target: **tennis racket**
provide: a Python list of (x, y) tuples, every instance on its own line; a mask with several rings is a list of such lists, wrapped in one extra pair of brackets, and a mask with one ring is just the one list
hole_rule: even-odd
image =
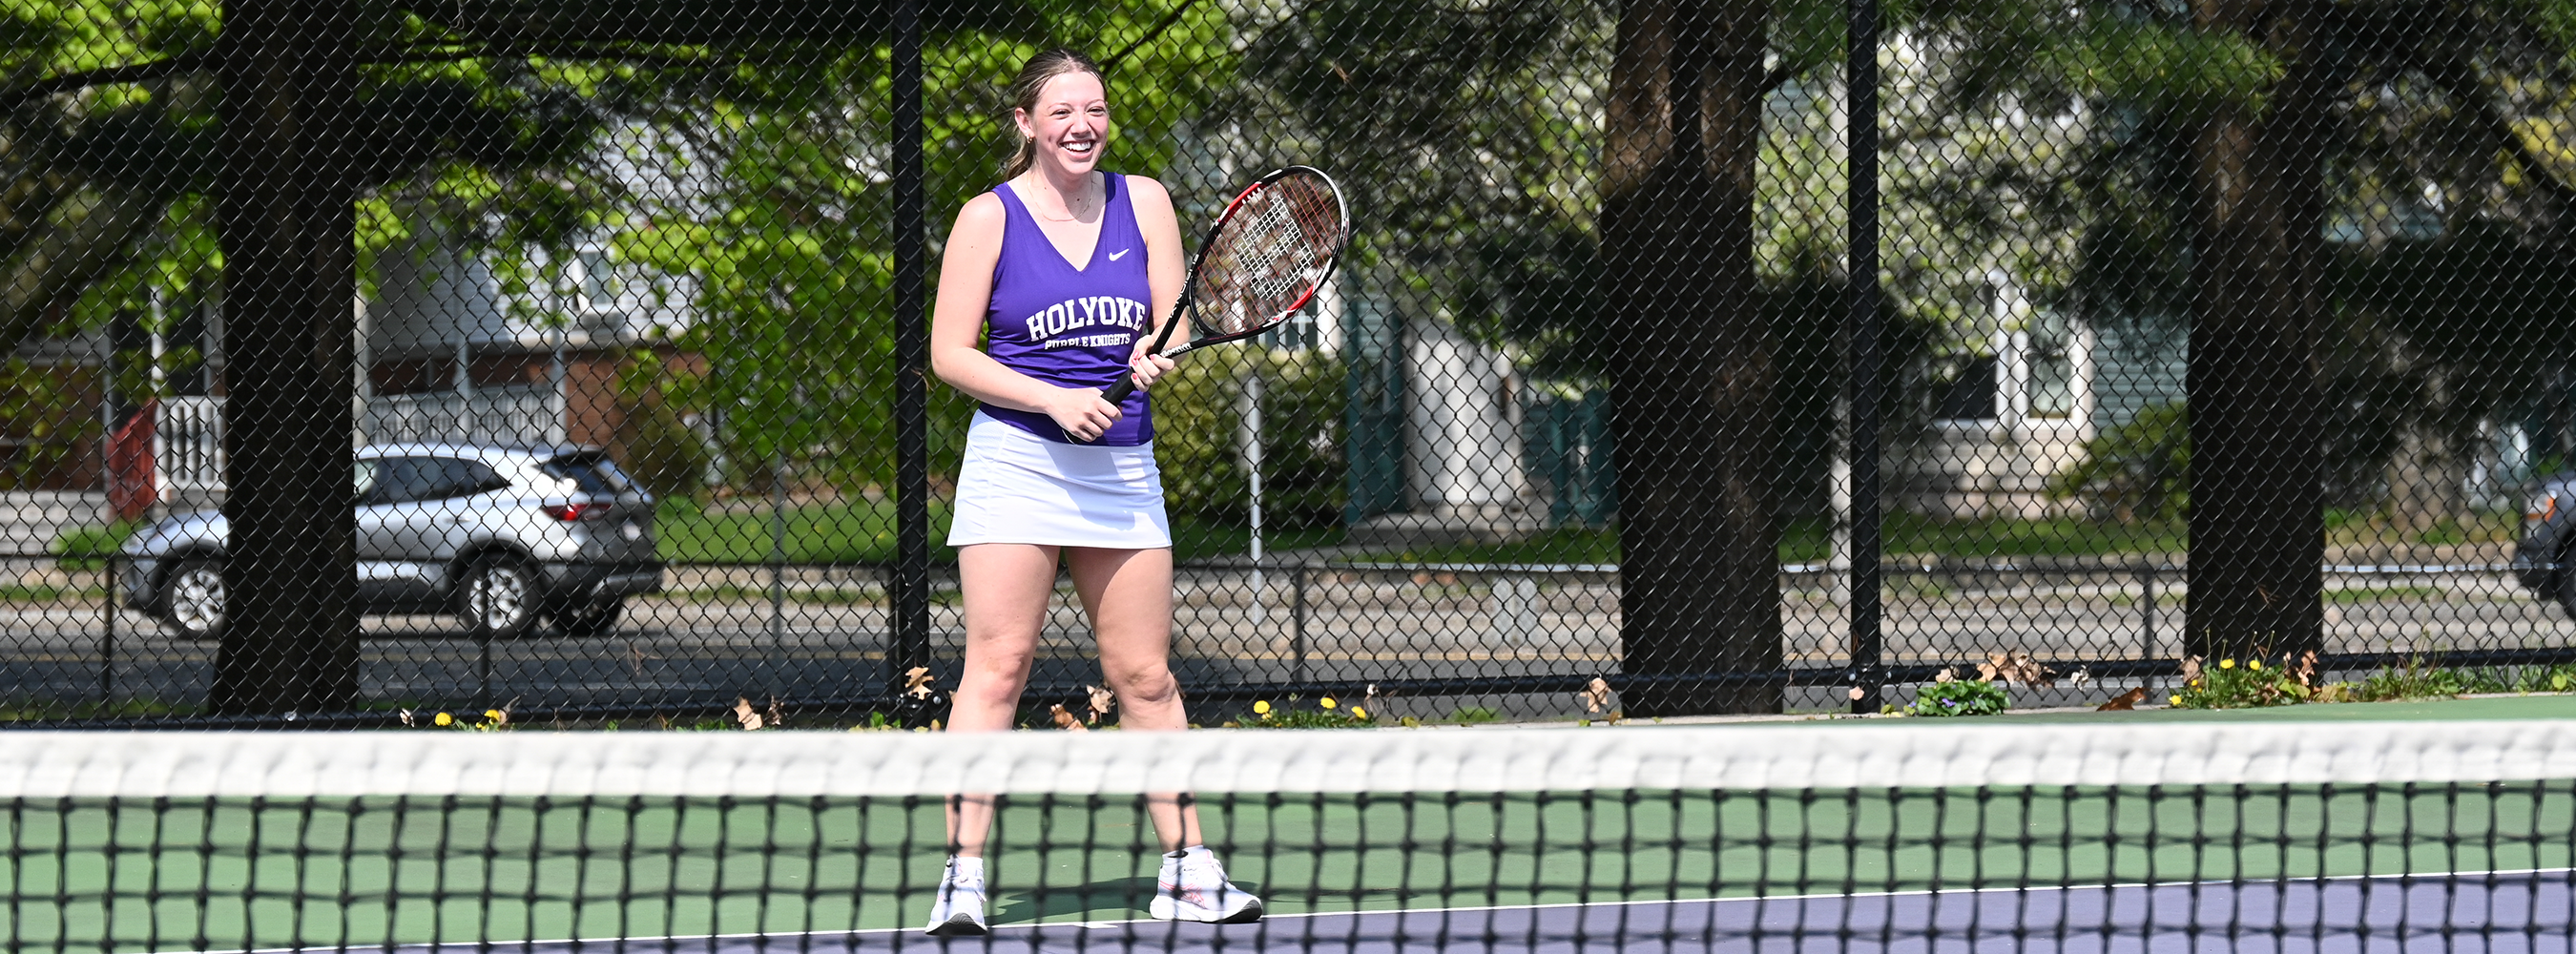
[[(1235, 197), (1212, 228), (1194, 259), (1181, 296), (1156, 338), (1150, 353), (1171, 357), (1198, 348), (1250, 338), (1280, 325), (1306, 304), (1330, 277), (1349, 234), (1347, 210), (1337, 186), (1319, 169), (1291, 165), (1264, 176)], [(1136, 389), (1133, 376), (1125, 376), (1101, 392), (1106, 401), (1117, 405)], [(1165, 348), (1186, 315), (1196, 337), (1181, 345)]]

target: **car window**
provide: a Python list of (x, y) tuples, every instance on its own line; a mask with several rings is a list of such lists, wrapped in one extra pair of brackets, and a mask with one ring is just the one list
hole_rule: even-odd
[(375, 502), (370, 497), (376, 486), (379, 469), (378, 460), (365, 459), (354, 462), (353, 499), (362, 505)]
[(550, 476), (573, 481), (581, 493), (604, 496), (616, 496), (631, 492), (634, 488), (632, 481), (607, 457), (595, 454), (566, 455), (547, 462), (540, 468)]
[(368, 503), (377, 505), (406, 503), (433, 498), (441, 477), (435, 458), (389, 457), (377, 460), (378, 473), (374, 481), (374, 492)]
[(446, 497), (469, 496), (508, 486), (509, 482), (487, 465), (479, 461), (454, 458), (439, 458), (444, 479), (441, 496)]

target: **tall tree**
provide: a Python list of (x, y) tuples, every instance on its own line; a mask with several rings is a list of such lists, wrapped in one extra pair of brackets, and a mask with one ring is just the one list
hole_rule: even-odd
[(356, 195), (350, 140), (356, 87), (354, 4), (346, 0), (232, 0), (217, 67), (223, 85), (215, 215), (227, 276), (223, 346), (230, 362), (225, 437), (229, 554), (224, 570), (228, 618), (209, 703), (218, 713), (345, 709), (357, 697), (358, 641), (352, 472)]
[(1694, 672), (1777, 672), (1782, 660), (1775, 494), (1777, 437), (1771, 415), (1775, 373), (1772, 334), (1759, 303), (1753, 257), (1753, 213), (1765, 77), (1767, 0), (1635, 0), (1622, 8), (1612, 68), (1601, 195), (1602, 274), (1616, 290), (1603, 296), (1605, 339), (1615, 351), (1601, 361), (1613, 393), (1612, 427), (1620, 457), (1623, 634), (1628, 674), (1646, 677), (1623, 691), (1631, 715), (1778, 710), (1784, 689), (1778, 683), (1656, 679)]
[(2189, 561), (2192, 596), (2186, 611), (2186, 650), (2209, 658), (2298, 653), (2322, 646), (2323, 522), (2320, 388), (2317, 337), (2325, 316), (2324, 267), (2326, 120), (2331, 95), (2319, 0), (2194, 0), (2195, 23), (2205, 31), (2244, 37), (2280, 64), (2279, 76), (2261, 99), (2221, 104), (2193, 132), (2191, 344), (2186, 386), (2192, 451)]

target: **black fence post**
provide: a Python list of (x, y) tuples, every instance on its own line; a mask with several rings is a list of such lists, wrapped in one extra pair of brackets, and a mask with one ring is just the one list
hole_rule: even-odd
[(120, 577), (118, 555), (112, 554), (106, 558), (103, 573), (103, 631), (100, 647), (101, 664), (99, 689), (101, 700), (101, 716), (113, 715), (114, 678), (113, 671), (116, 657), (118, 581)]
[(1292, 626), (1292, 662), (1291, 683), (1302, 683), (1305, 678), (1308, 602), (1307, 594), (1308, 578), (1311, 563), (1301, 561), (1295, 568), (1293, 577)]
[(1878, 73), (1876, 63), (1878, 12), (1876, 0), (1851, 0), (1847, 8), (1847, 205), (1848, 247), (1846, 329), (1850, 366), (1844, 386), (1850, 408), (1851, 532), (1849, 620), (1853, 687), (1851, 706), (1854, 713), (1873, 713), (1883, 708), (1883, 646), (1881, 589), (1880, 436), (1880, 329), (1878, 271)]
[(2156, 656), (2157, 578), (2159, 568), (2152, 558), (2142, 562), (2140, 569), (2142, 592), (2142, 643), (2141, 660), (2153, 660)]
[(917, 0), (900, 0), (895, 4), (891, 51), (893, 302), (897, 329), (895, 407), (897, 474), (895, 493), (898, 549), (892, 590), (892, 644), (888, 659), (888, 694), (900, 693), (908, 668), (930, 665), (927, 372), (926, 243), (922, 94), (922, 41)]

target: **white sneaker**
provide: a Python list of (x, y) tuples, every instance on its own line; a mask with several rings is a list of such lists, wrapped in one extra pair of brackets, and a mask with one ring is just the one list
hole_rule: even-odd
[(931, 936), (978, 936), (988, 933), (985, 921), (986, 895), (981, 858), (950, 858), (936, 893), (931, 919), (924, 932)]
[(1194, 846), (1164, 856), (1156, 894), (1149, 904), (1149, 912), (1155, 919), (1213, 923), (1247, 923), (1259, 920), (1264, 910), (1259, 898), (1229, 882), (1218, 859), (1203, 846)]

